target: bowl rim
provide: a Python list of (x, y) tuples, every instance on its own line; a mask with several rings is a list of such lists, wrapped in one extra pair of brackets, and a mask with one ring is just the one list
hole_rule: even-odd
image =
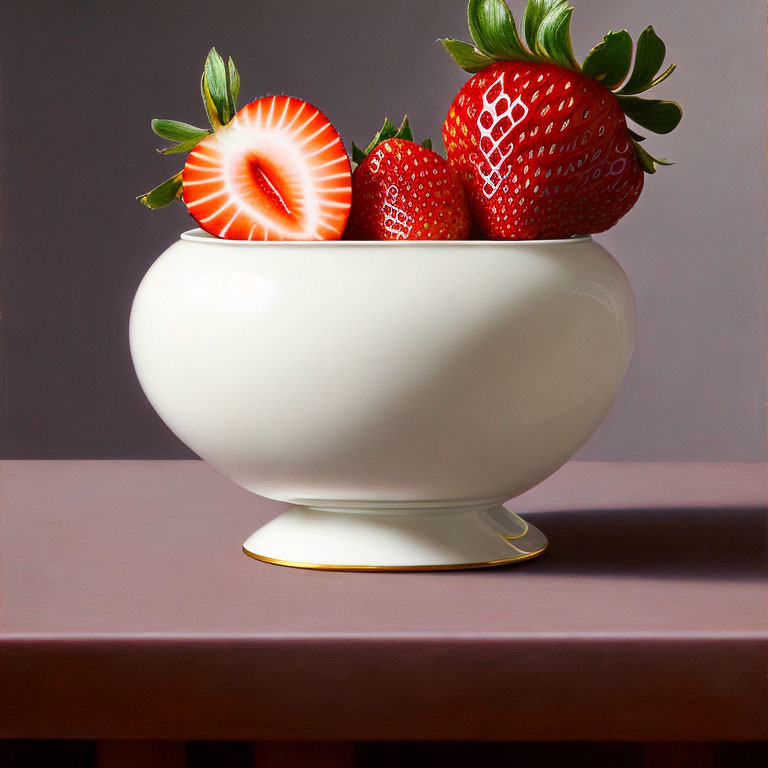
[(592, 235), (576, 236), (563, 239), (512, 240), (396, 240), (389, 241), (361, 240), (274, 241), (222, 239), (212, 235), (198, 227), (181, 233), (180, 239), (185, 241), (226, 246), (255, 247), (284, 247), (289, 246), (312, 247), (352, 247), (356, 246), (375, 247), (419, 248), (450, 247), (491, 247), (495, 248), (516, 247), (528, 247), (542, 245), (566, 245), (593, 241)]

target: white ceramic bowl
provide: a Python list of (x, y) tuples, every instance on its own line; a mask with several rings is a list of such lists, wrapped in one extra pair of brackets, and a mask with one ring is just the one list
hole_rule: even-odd
[(465, 567), (533, 557), (547, 545), (542, 534), (500, 506), (552, 474), (586, 442), (608, 410), (628, 365), (634, 340), (634, 301), (628, 281), (611, 254), (588, 237), (557, 241), (495, 242), (256, 242), (219, 240), (196, 230), (184, 234), (151, 267), (137, 291), (130, 320), (130, 342), (135, 369), (147, 397), (168, 426), (196, 453), (245, 489), (296, 505), (250, 537), (244, 549), (262, 560), (308, 567), (394, 569)]

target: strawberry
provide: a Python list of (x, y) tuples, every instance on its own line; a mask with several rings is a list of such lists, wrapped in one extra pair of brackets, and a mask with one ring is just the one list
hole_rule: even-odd
[(236, 112), (239, 78), (231, 58), (227, 67), (214, 48), (208, 56), (202, 82), (203, 98), (213, 132), (173, 121), (153, 121), (153, 128), (159, 135), (181, 142), (162, 153), (189, 152), (183, 171), (140, 199), (148, 208), (162, 207), (181, 195), (192, 216), (205, 231), (222, 238), (253, 240), (305, 240), (338, 239), (344, 231), (351, 203), (351, 168), (340, 137), (326, 117), (315, 107), (299, 99), (287, 96), (265, 97), (252, 102)]
[(639, 36), (633, 71), (623, 88), (619, 89), (630, 71), (633, 43), (628, 31), (609, 32), (579, 66), (572, 52), (569, 29), (572, 9), (565, 0), (528, 0), (522, 24), (528, 47), (523, 44), (514, 19), (504, 0), (469, 0), (468, 19), (474, 45), (450, 39), (440, 41), (457, 62), (474, 76), (463, 86), (451, 105), (442, 131), (448, 159), (461, 176), (474, 219), (485, 234), (494, 239), (563, 238), (606, 231), (634, 206), (644, 186), (644, 173), (654, 173), (657, 165), (671, 165), (666, 160), (654, 158), (640, 146), (644, 138), (627, 127), (626, 117), (655, 133), (667, 133), (675, 128), (683, 115), (678, 103), (639, 98), (635, 95), (665, 80), (674, 71), (674, 64), (659, 75), (666, 48), (650, 26)]
[(182, 174), (183, 198), (191, 214), (204, 230), (220, 237), (251, 240), (303, 240), (338, 239), (344, 230), (350, 206), (351, 190), (349, 161), (339, 136), (324, 115), (314, 107), (294, 97), (276, 96), (256, 100), (239, 111), (230, 123), (198, 143), (189, 155)]
[(414, 140), (406, 117), (399, 130), (386, 119), (382, 129), (364, 151), (353, 144), (353, 160), (356, 164), (352, 179), (353, 193), (349, 224), (345, 237), (351, 239), (401, 240), (427, 240), (467, 239), (470, 231), (471, 219), (460, 179), (444, 158), (432, 150), (428, 139), (419, 146)]

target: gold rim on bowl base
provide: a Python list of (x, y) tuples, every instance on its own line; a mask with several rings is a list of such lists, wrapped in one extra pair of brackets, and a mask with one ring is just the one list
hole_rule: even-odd
[(514, 557), (475, 563), (439, 565), (390, 566), (376, 565), (355, 565), (325, 564), (282, 560), (256, 554), (242, 547), (244, 554), (256, 560), (267, 563), (287, 567), (316, 570), (369, 572), (404, 572), (466, 570), (496, 567), (532, 559), (542, 554), (548, 548), (546, 543), (541, 549), (528, 553), (522, 553)]

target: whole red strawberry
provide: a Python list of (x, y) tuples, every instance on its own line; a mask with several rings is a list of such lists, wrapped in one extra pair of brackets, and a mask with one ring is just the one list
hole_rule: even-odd
[(364, 151), (353, 145), (353, 160), (357, 165), (352, 177), (352, 206), (345, 238), (351, 239), (400, 240), (433, 240), (466, 239), (470, 232), (471, 218), (460, 179), (445, 159), (431, 149), (431, 143), (428, 139), (421, 145), (415, 143), (406, 117), (399, 130), (387, 120), (382, 129)]
[(674, 64), (659, 75), (666, 48), (650, 26), (639, 36), (633, 72), (622, 89), (617, 90), (629, 73), (633, 44), (627, 30), (608, 33), (579, 66), (572, 53), (569, 30), (572, 9), (565, 0), (529, 0), (522, 21), (528, 48), (522, 43), (513, 17), (503, 0), (470, 0), (468, 10), (469, 27), (475, 46), (455, 40), (441, 41), (460, 66), (475, 74), (460, 91), (451, 106), (442, 131), (450, 164), (459, 171), (476, 224), (487, 236), (497, 239), (562, 238), (608, 230), (634, 206), (643, 188), (644, 172), (655, 173), (656, 164), (671, 164), (647, 154), (640, 144), (643, 138), (627, 127), (626, 117), (658, 134), (672, 131), (681, 120), (681, 108), (674, 102), (642, 99), (635, 96), (667, 78), (674, 69)]

